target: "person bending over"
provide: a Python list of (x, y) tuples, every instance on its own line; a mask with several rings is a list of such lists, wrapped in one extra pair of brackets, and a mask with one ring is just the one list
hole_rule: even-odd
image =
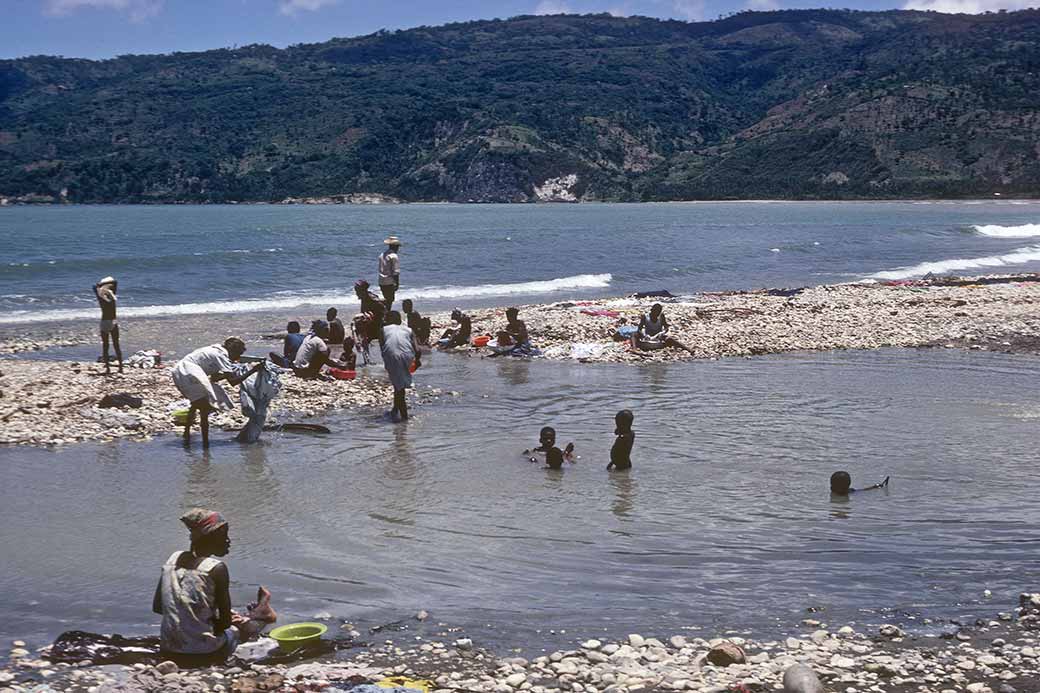
[(109, 359), (109, 345), (110, 339), (115, 352), (118, 363), (118, 372), (123, 374), (123, 362), (119, 338), (120, 334), (116, 317), (117, 287), (117, 282), (113, 277), (109, 276), (100, 280), (93, 288), (95, 294), (101, 310), (100, 333), (102, 341), (102, 358), (104, 362), (106, 376), (111, 374)]
[(189, 665), (227, 660), (241, 642), (257, 638), (265, 626), (276, 621), (277, 616), (270, 604), (270, 592), (262, 586), (258, 588), (257, 601), (249, 606), (245, 616), (231, 610), (229, 573), (226, 564), (216, 558), (228, 555), (230, 547), (228, 524), (219, 513), (195, 507), (179, 518), (190, 532), (190, 550), (173, 552), (162, 568), (161, 576), (153, 597), (152, 611), (162, 616), (160, 651)]
[(236, 337), (230, 337), (221, 345), (215, 345), (199, 348), (182, 358), (172, 369), (172, 377), (175, 385), (182, 395), (191, 402), (184, 431), (185, 442), (189, 440), (196, 413), (201, 417), (200, 424), (203, 446), (209, 447), (209, 414), (219, 408), (230, 409), (234, 407), (226, 392), (215, 383), (226, 379), (230, 385), (237, 386), (264, 366), (262, 361), (250, 369), (244, 370), (235, 366), (246, 350), (245, 342)]
[(648, 350), (656, 350), (671, 347), (683, 349), (691, 354), (695, 352), (668, 334), (669, 326), (661, 304), (654, 304), (649, 313), (642, 316), (637, 330), (632, 336), (631, 345), (633, 349)]
[(607, 470), (626, 470), (631, 468), (631, 453), (634, 442), (635, 434), (632, 428), (634, 420), (634, 414), (628, 409), (617, 412), (615, 419), (616, 428), (615, 433), (616, 439), (611, 449), (610, 456), (610, 462), (607, 466)]
[(393, 388), (393, 407), (391, 411), (391, 419), (395, 421), (405, 421), (409, 418), (405, 390), (412, 386), (412, 370), (421, 367), (421, 356), (412, 331), (401, 324), (401, 315), (396, 311), (390, 311), (387, 315), (380, 341), (380, 348), (384, 365)]
[(283, 350), (281, 355), (273, 351), (269, 353), (269, 359), (278, 366), (285, 368), (291, 368), (301, 345), (305, 337), (301, 332), (301, 327), (298, 321), (290, 321), (287, 325), (286, 331), (287, 333), (283, 341)]
[[(832, 494), (839, 496), (846, 496), (857, 491), (857, 490), (851, 487), (851, 475), (846, 471), (837, 471), (830, 476), (830, 489)], [(891, 478), (887, 476), (883, 481), (863, 489), (858, 489), (859, 491), (873, 490), (887, 487)]]

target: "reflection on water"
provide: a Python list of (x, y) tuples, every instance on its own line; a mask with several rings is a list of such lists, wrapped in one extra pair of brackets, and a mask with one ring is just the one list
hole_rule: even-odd
[[(71, 627), (145, 633), (156, 626), (147, 608), (160, 564), (188, 538), (177, 517), (194, 504), (221, 510), (229, 520), (233, 545), (228, 558), (235, 601), (247, 601), (260, 583), (270, 586), (286, 619), (310, 617), (320, 610), (354, 621), (389, 621), (423, 608), (452, 623), (489, 634), (511, 645), (538, 629), (602, 629), (619, 636), (639, 629), (665, 634), (676, 628), (717, 624), (766, 630), (779, 619), (795, 623), (808, 606), (827, 608), (832, 623), (884, 606), (962, 617), (986, 587), (995, 595), (980, 613), (1011, 606), (1018, 592), (1040, 579), (1034, 423), (1019, 414), (1035, 406), (1036, 360), (955, 352), (886, 352), (780, 356), (634, 368), (429, 356), (418, 382), (465, 394), (418, 407), (408, 425), (390, 425), (380, 412), (329, 415), (330, 435), (267, 434), (258, 445), (242, 446), (216, 430), (209, 452), (168, 435), (149, 443), (83, 445), (57, 450), (1, 449), (0, 509), (6, 569), (0, 572), (0, 636), (51, 635)], [(527, 461), (518, 451), (533, 446), (543, 425), (555, 426), (560, 443), (575, 441), (581, 459), (557, 472)], [(634, 469), (626, 473), (607, 473), (616, 410), (635, 411)], [(892, 475), (890, 489), (830, 498), (828, 476), (841, 467), (861, 484)], [(81, 596), (69, 605), (69, 585)]]

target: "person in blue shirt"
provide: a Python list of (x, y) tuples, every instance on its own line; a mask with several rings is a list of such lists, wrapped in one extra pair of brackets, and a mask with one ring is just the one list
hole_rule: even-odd
[(304, 340), (305, 335), (301, 334), (301, 327), (298, 321), (292, 321), (287, 324), (287, 333), (283, 342), (283, 352), (280, 356), (277, 352), (269, 352), (269, 359), (278, 366), (285, 368), (291, 368), (298, 351)]

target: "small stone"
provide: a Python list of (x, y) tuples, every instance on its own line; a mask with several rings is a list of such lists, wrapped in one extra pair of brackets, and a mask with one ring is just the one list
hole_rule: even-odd
[(837, 668), (850, 669), (856, 667), (856, 660), (840, 655), (834, 655), (830, 661), (830, 665)]
[(808, 666), (799, 663), (791, 666), (784, 672), (783, 681), (783, 689), (784, 693), (823, 693), (824, 689), (820, 681), (814, 672)]
[(1001, 683), (997, 689), (997, 693), (1017, 693), (1017, 689), (1010, 685), (1006, 683)]
[(155, 671), (162, 675), (178, 672), (179, 668), (175, 662), (167, 660), (156, 665)]
[(509, 676), (505, 679), (505, 683), (512, 688), (516, 688), (523, 684), (527, 679), (526, 675), (522, 673), (516, 673)]
[(27, 649), (21, 648), (16, 648), (11, 650), (10, 655), (11, 658), (17, 658), (26, 657), (30, 654)]
[(685, 647), (687, 643), (685, 637), (678, 635), (672, 636), (669, 640), (669, 644), (675, 649), (681, 649)]
[(461, 638), (456, 640), (454, 644), (457, 649), (465, 651), (473, 650), (473, 643), (471, 639), (467, 638)]
[(966, 671), (975, 670), (976, 666), (975, 662), (969, 659), (965, 659), (957, 662), (956, 666), (961, 669)]
[(638, 634), (630, 634), (628, 638), (630, 646), (637, 649), (643, 647), (645, 644), (645, 639), (642, 635)]
[(27, 646), (26, 645), (25, 641), (19, 640), (15, 640), (12, 642), (12, 646), (16, 648), (24, 648)]
[(415, 619), (421, 622), (426, 620), (430, 617), (426, 610), (419, 610), (415, 615)]
[(723, 641), (718, 644), (709, 651), (707, 656), (707, 660), (716, 666), (725, 667), (735, 664), (743, 664), (746, 660), (745, 654), (740, 647), (729, 641)]
[(595, 639), (591, 639), (582, 643), (581, 646), (583, 649), (592, 650), (598, 650), (602, 645), (601, 641)]
[(975, 683), (967, 684), (966, 690), (970, 693), (992, 693), (991, 689), (985, 683), (977, 682)]
[(885, 624), (879, 627), (879, 634), (884, 637), (891, 638), (900, 638), (905, 636), (904, 632), (897, 626), (890, 624)]

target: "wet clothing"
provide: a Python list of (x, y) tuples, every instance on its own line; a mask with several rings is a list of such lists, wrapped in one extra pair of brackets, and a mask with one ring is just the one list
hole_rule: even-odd
[(345, 336), (345, 329), (343, 324), (337, 317), (329, 322), (329, 335), (328, 344), (342, 344)]
[(236, 366), (231, 362), (227, 351), (221, 344), (198, 348), (181, 359), (172, 370), (173, 381), (182, 395), (192, 402), (204, 399), (212, 406), (217, 408), (232, 409), (233, 405), (226, 392), (211, 381), (210, 377), (219, 374), (235, 374)]
[(398, 254), (389, 248), (379, 255), (379, 278), (378, 283), (381, 289), (387, 286), (392, 286), (396, 288), (398, 284), (398, 277), (400, 273), (400, 262)]
[(223, 562), (212, 557), (198, 558), (188, 552), (173, 552), (163, 567), (160, 590), (163, 614), (160, 639), (162, 651), (183, 654), (211, 654), (225, 649), (233, 651), (239, 642), (238, 630), (232, 626), (218, 636), (214, 631), (217, 620), (216, 581), (211, 572)]
[(311, 364), (319, 354), (325, 353), (326, 357), (329, 353), (329, 348), (323, 339), (313, 334), (308, 334), (301, 345), (293, 364), (295, 368), (303, 370), (310, 368)]
[(385, 368), (395, 390), (402, 390), (412, 386), (412, 378), (410, 369), (418, 354), (418, 350), (412, 331), (408, 328), (401, 325), (386, 325), (382, 330), (380, 342), (380, 348)]

